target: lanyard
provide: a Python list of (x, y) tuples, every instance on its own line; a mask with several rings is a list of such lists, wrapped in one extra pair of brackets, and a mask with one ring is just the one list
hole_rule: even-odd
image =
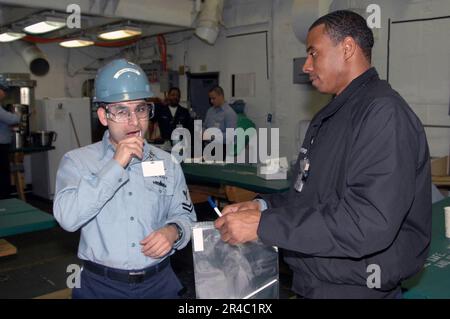
[(320, 120), (319, 124), (312, 126), (309, 136), (312, 136), (308, 139), (310, 140), (308, 149), (301, 147), (300, 153), (304, 155), (299, 161), (299, 171), (294, 187), (295, 190), (300, 193), (303, 189), (310, 174), (311, 164), (309, 157), (315, 141), (317, 135), (322, 123)]

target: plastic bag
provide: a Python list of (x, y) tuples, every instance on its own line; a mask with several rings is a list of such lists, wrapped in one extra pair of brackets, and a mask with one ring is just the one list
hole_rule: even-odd
[(268, 246), (259, 241), (252, 242), (236, 246), (227, 244), (221, 240), (219, 231), (214, 228), (213, 222), (199, 222), (194, 225), (192, 229), (193, 244), (192, 242), (196, 296), (200, 299), (243, 299), (279, 299), (279, 286), (278, 251), (276, 247)]

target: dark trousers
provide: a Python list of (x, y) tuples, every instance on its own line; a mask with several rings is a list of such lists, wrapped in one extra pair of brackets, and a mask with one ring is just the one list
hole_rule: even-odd
[(0, 199), (4, 199), (9, 197), (10, 191), (10, 170), (9, 155), (9, 151), (10, 145), (8, 144), (0, 144)]
[(151, 277), (140, 283), (126, 283), (119, 281), (113, 280), (104, 276), (98, 275), (83, 268), (81, 272), (80, 288), (74, 288), (72, 292), (72, 299), (179, 299), (178, 294), (182, 288), (182, 286), (173, 270), (171, 266), (169, 265)]

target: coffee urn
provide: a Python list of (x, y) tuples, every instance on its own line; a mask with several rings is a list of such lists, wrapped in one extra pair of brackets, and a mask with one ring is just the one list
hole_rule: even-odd
[(14, 128), (13, 132), (14, 134), (14, 139), (16, 148), (19, 148), (18, 145), (22, 145), (19, 147), (23, 147), (30, 143), (30, 133), (29, 116), (30, 118), (29, 110), (29, 106), (22, 104), (10, 104), (6, 107), (9, 112), (14, 113), (18, 115), (20, 119), (18, 126)]
[(27, 146), (31, 144), (30, 127), (30, 115), (35, 106), (34, 92), (34, 88), (36, 85), (36, 81), (30, 79), (30, 74), (24, 73), (2, 73), (2, 76), (6, 81), (10, 89), (9, 89), (5, 98), (2, 102), (10, 112), (16, 113), (20, 118), (20, 122), (17, 129), (14, 130), (14, 139), (18, 142), (14, 144), (18, 145)]

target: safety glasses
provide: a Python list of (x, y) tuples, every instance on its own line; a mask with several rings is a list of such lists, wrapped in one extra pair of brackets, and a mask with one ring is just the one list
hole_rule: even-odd
[(154, 110), (155, 108), (153, 103), (141, 103), (137, 105), (133, 111), (131, 111), (129, 106), (122, 104), (119, 103), (115, 104), (109, 104), (105, 105), (105, 107), (107, 118), (115, 122), (122, 123), (129, 122), (132, 117), (133, 112), (138, 120), (145, 120), (150, 119), (154, 117)]

